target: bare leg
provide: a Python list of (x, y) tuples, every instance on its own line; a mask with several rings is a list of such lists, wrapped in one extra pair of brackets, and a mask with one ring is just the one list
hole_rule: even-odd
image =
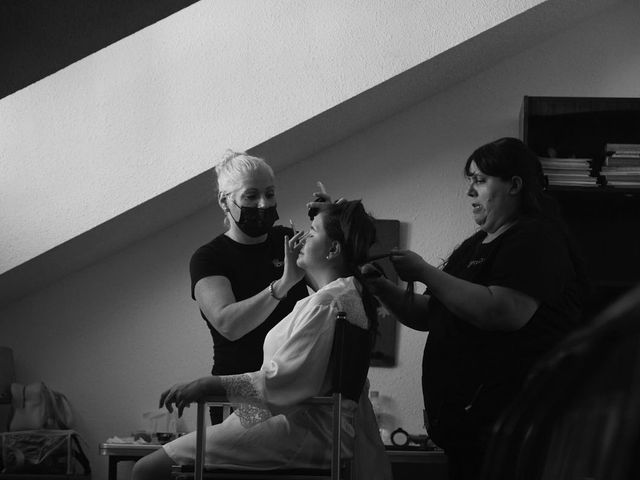
[(175, 463), (166, 453), (163, 449), (159, 449), (138, 460), (134, 466), (132, 472), (132, 480), (170, 480), (171, 476), (171, 468)]

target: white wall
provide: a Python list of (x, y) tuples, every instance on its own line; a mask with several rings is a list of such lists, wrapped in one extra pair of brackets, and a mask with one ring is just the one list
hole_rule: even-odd
[[(397, 0), (322, 1), (207, 0), (196, 3), (61, 70), (0, 101), (0, 206), (3, 218), (0, 240), (0, 274), (17, 266), (211, 168), (211, 153), (220, 154), (229, 144), (246, 150), (536, 5), (544, 0), (485, 0), (481, 2), (404, 0), (400, 6)], [(433, 18), (438, 18), (437, 28), (431, 28)]]
[[(286, 222), (291, 217), (299, 226), (306, 223), (303, 206), (318, 180), (322, 180), (333, 194), (362, 199), (377, 217), (398, 219), (404, 224), (402, 243), (436, 264), (474, 228), (464, 194), (465, 183), (461, 171), (465, 158), (476, 146), (501, 136), (518, 136), (518, 118), (522, 95), (640, 96), (640, 44), (636, 28), (640, 21), (640, 6), (630, 2), (506, 61), (461, 84), (455, 85), (409, 110), (285, 170), (278, 173), (280, 216)], [(141, 427), (140, 414), (153, 408), (163, 387), (208, 372), (211, 340), (189, 296), (188, 259), (193, 250), (221, 230), (222, 216), (213, 208), (197, 214), (164, 231), (16, 303), (0, 312), (0, 343), (14, 348), (17, 378), (24, 382), (42, 379), (68, 395), (78, 415), (78, 429), (89, 443), (96, 480), (106, 479), (106, 459), (97, 456), (97, 444), (113, 434), (122, 435)], [(425, 335), (400, 328), (398, 367), (391, 369), (373, 369), (370, 376), (373, 387), (394, 398), (390, 406), (394, 425), (421, 434), (422, 406), (420, 387), (420, 367)]]

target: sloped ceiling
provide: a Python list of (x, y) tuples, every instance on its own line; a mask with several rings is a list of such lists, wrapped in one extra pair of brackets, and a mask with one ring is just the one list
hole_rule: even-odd
[[(379, 122), (480, 71), (511, 55), (528, 48), (577, 22), (617, 3), (613, 0), (551, 0), (539, 4), (414, 66), (323, 111), (251, 147), (250, 152), (270, 158), (276, 171), (305, 158), (375, 123)], [(48, 284), (65, 275), (88, 265), (191, 214), (209, 204), (211, 200), (211, 171), (206, 170), (182, 183), (106, 221), (3, 273), (0, 277), (0, 307)]]
[(0, 60), (4, 73), (0, 77), (0, 98), (7, 96), (93, 53), (194, 3), (199, 0), (68, 0), (53, 2), (42, 0), (3, 0), (0, 4)]

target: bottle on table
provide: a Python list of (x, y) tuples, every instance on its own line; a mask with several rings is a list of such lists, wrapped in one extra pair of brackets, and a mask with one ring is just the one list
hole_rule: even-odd
[(382, 400), (379, 391), (375, 390), (371, 390), (369, 395), (372, 406), (378, 427), (381, 439), (385, 445), (390, 445), (391, 443), (389, 430), (386, 424), (386, 417)]

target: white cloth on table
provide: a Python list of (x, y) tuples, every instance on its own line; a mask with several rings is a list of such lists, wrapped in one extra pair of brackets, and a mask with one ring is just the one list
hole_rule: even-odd
[[(273, 328), (265, 337), (263, 363), (260, 371), (222, 377), (229, 399), (240, 404), (239, 408), (220, 424), (207, 427), (205, 465), (221, 468), (263, 469), (282, 468), (329, 467), (331, 458), (331, 408), (299, 404), (305, 399), (328, 392), (331, 384), (331, 373), (327, 369), (332, 348), (336, 317), (339, 311), (346, 311), (348, 321), (363, 328), (368, 328), (368, 321), (354, 277), (337, 279), (308, 297), (298, 301), (291, 313)], [(355, 467), (356, 478), (376, 480), (391, 478), (390, 465), (377, 432), (377, 427), (365, 389), (358, 405), (348, 400), (344, 402), (343, 419), (343, 454), (350, 458), (356, 450)], [(165, 452), (178, 464), (192, 464), (195, 457), (195, 431), (164, 445)]]

